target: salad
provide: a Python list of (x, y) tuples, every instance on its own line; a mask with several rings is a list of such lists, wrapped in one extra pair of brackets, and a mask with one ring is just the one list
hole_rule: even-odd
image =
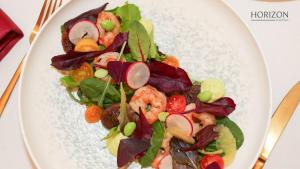
[(86, 122), (99, 124), (108, 130), (108, 134), (100, 141), (105, 141), (109, 152), (117, 158), (116, 162), (119, 168), (125, 168), (134, 162), (138, 162), (142, 168), (149, 167), (160, 169), (223, 169), (232, 163), (236, 155), (237, 150), (242, 146), (244, 139), (243, 133), (237, 124), (227, 117), (235, 110), (236, 105), (232, 98), (225, 96), (225, 87), (222, 81), (215, 78), (201, 79), (190, 79), (185, 70), (180, 67), (180, 62), (176, 57), (164, 53), (160, 51), (154, 40), (154, 27), (151, 21), (142, 17), (138, 6), (126, 2), (123, 6), (107, 9), (107, 3), (98, 8), (85, 12), (61, 25), (61, 42), (65, 53), (51, 58), (51, 65), (59, 71), (64, 76), (60, 78), (60, 83), (64, 86), (71, 99), (87, 107), (84, 115)]

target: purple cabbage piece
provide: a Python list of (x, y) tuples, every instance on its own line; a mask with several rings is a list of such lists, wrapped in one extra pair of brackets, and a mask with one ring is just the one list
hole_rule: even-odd
[(85, 20), (90, 20), (91, 22), (96, 23), (97, 18), (99, 13), (103, 11), (104, 9), (105, 11), (105, 9), (108, 4), (109, 3), (106, 3), (100, 7), (93, 9), (83, 13), (72, 19), (64, 23), (64, 30), (65, 28), (68, 32), (72, 27), (72, 26), (80, 20), (87, 19)]
[(159, 90), (163, 92), (168, 94), (174, 92), (180, 92), (188, 90), (192, 85), (192, 83), (187, 74), (184, 70), (180, 68), (176, 68), (161, 62), (159, 62), (155, 60), (151, 60), (149, 64), (148, 64), (150, 71), (150, 80), (149, 78), (148, 84), (149, 84), (155, 87)]
[(56, 69), (61, 70), (73, 70), (78, 68), (85, 62), (91, 60), (100, 55), (109, 52), (114, 52), (119, 51), (122, 46), (124, 42), (128, 40), (128, 33), (121, 33), (117, 35), (114, 41), (109, 47), (102, 51), (90, 52), (78, 52), (72, 51), (62, 55), (54, 56), (51, 60), (51, 65), (55, 67)]
[(198, 99), (196, 102), (196, 109), (194, 110), (196, 113), (207, 112), (212, 114), (218, 117), (226, 117), (230, 114), (235, 110), (236, 105), (232, 99), (228, 97), (224, 97), (222, 98), (221, 98), (212, 103), (206, 103), (200, 102)]
[(117, 161), (118, 167), (122, 167), (135, 160), (142, 156), (147, 150), (150, 146), (150, 142), (152, 135), (152, 128), (150, 124), (148, 122), (141, 110), (140, 109), (139, 118), (136, 122), (137, 126), (135, 131), (133, 135), (130, 138), (121, 140), (119, 146), (118, 150)]
[(125, 76), (126, 78), (126, 72), (128, 68), (132, 63), (130, 62), (113, 61), (112, 61), (107, 64), (108, 73), (117, 84), (119, 84), (121, 82), (126, 82)]

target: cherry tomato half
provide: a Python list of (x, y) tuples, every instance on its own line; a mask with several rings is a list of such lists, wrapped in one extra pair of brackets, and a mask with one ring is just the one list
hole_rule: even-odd
[(94, 76), (93, 68), (86, 62), (82, 64), (80, 68), (75, 70), (71, 71), (71, 76), (75, 81), (79, 83), (81, 81), (85, 79), (90, 78)]
[(169, 112), (171, 114), (176, 113), (180, 113), (184, 112), (186, 105), (186, 100), (184, 96), (180, 95), (174, 95), (170, 97), (167, 102), (167, 108), (166, 106), (167, 112)]
[(201, 169), (207, 169), (210, 164), (215, 163), (219, 165), (220, 169), (224, 169), (224, 162), (221, 156), (217, 155), (206, 155), (201, 159), (200, 163), (201, 167)]

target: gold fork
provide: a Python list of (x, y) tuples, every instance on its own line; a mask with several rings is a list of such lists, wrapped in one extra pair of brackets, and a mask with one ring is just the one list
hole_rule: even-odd
[[(62, 5), (62, 0), (45, 0), (41, 10), (37, 21), (30, 35), (29, 40), (30, 44), (32, 43), (36, 35), (40, 29), (49, 17), (56, 9)], [(23, 64), (24, 58), (26, 57), (23, 57), (21, 62), (18, 66), (8, 85), (5, 90), (0, 99), (0, 118), (2, 114), (6, 105), (15, 86), (19, 78)]]

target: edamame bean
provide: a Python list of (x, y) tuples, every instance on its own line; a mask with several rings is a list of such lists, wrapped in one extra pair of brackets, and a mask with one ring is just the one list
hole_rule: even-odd
[(94, 74), (95, 76), (95, 77), (99, 78), (103, 78), (107, 76), (108, 72), (106, 69), (100, 69), (96, 70)]
[(124, 128), (124, 134), (125, 136), (129, 136), (132, 135), (136, 128), (136, 123), (134, 122), (130, 122), (126, 124)]
[(160, 112), (158, 115), (158, 119), (163, 122), (164, 122), (169, 114), (168, 112)]
[(112, 31), (114, 28), (115, 24), (110, 20), (105, 20), (100, 23), (100, 24), (103, 29), (105, 29), (105, 31)]
[(212, 95), (213, 94), (209, 91), (203, 91), (197, 95), (198, 99), (203, 102), (207, 102), (211, 99)]

